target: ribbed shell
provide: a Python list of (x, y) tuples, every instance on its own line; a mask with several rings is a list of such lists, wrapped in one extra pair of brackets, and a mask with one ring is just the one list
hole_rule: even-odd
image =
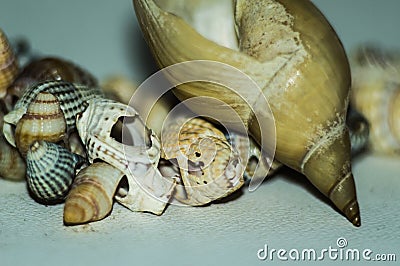
[(26, 113), (23, 116), (17, 123), (15, 133), (16, 145), (21, 154), (25, 155), (32, 143), (37, 140), (45, 140), (49, 142), (58, 142), (64, 138), (66, 131), (66, 123), (58, 101), (52, 94), (45, 92), (40, 92), (29, 106)]
[(12, 82), (13, 82), (17, 75), (19, 70), (18, 66), (18, 62), (14, 53), (4, 32), (0, 28), (0, 98), (4, 98), (7, 92), (7, 89)]
[(67, 135), (76, 128), (75, 120), (76, 122), (76, 115), (84, 111), (87, 105), (86, 101), (93, 98), (102, 97), (102, 93), (99, 88), (95, 87), (94, 88), (78, 85), (63, 81), (47, 81), (45, 82), (39, 83), (27, 89), (15, 105), (14, 110), (7, 114), (4, 118), (5, 125), (4, 126), (3, 131), (6, 138), (12, 145), (15, 145), (14, 137), (12, 132), (11, 125), (16, 125), (23, 115), (27, 112), (28, 106), (32, 103), (39, 93), (44, 92), (50, 93), (55, 96), (59, 103), (64, 116), (67, 128)]
[(27, 176), (28, 186), (33, 195), (40, 201), (46, 203), (50, 203), (63, 200), (67, 193), (75, 177), (75, 169), (86, 160), (80, 156), (71, 153), (66, 149), (56, 144), (44, 141), (36, 141), (31, 147), (26, 156), (27, 168)]
[(18, 150), (13, 147), (5, 140), (3, 136), (0, 136), (0, 177), (10, 180), (15, 181), (20, 181), (25, 179), (26, 173), (26, 166), (25, 162), (18, 151)]
[[(16, 78), (12, 85), (8, 89), (8, 94), (13, 97), (20, 98), (26, 89), (37, 83), (45, 81), (54, 80), (58, 81), (62, 80), (68, 82), (85, 85), (88, 87), (98, 87), (98, 83), (95, 77), (86, 70), (67, 60), (60, 58), (48, 57), (32, 61), (22, 69), (21, 73)], [(11, 103), (12, 99), (9, 99), (10, 103)]]
[(196, 206), (203, 205), (213, 201), (227, 196), (241, 187), (244, 183), (243, 176), (244, 166), (243, 166), (238, 153), (234, 151), (222, 132), (218, 130), (215, 126), (201, 118), (194, 118), (188, 121), (178, 119), (166, 126), (162, 139), (162, 157), (167, 160), (176, 159), (180, 172), (182, 183), (176, 187), (174, 198), (180, 202), (189, 205)]
[(119, 184), (124, 174), (113, 166), (103, 162), (93, 163), (78, 173), (74, 181), (70, 191), (66, 199), (64, 207), (64, 223), (70, 225), (81, 224), (102, 219), (108, 215), (112, 210), (114, 195)]

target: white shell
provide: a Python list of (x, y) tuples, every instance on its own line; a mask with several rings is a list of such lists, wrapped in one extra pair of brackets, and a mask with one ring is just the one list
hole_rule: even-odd
[[(152, 131), (146, 128), (138, 114), (132, 107), (107, 99), (93, 99), (88, 101), (88, 107), (77, 119), (77, 128), (80, 136), (86, 148), (89, 160), (92, 164), (93, 160), (99, 159), (110, 164), (120, 170), (127, 176), (128, 182), (128, 188), (120, 190), (116, 198), (117, 201), (133, 211), (145, 211), (157, 214), (161, 214), (169, 201), (175, 185), (173, 181), (167, 179), (162, 176), (156, 167), (158, 163), (160, 154), (160, 145), (158, 139)], [(124, 143), (128, 137), (124, 136), (130, 134), (130, 145), (126, 145), (111, 137), (112, 128), (117, 123), (118, 119), (124, 117), (128, 119), (134, 123), (124, 123), (122, 139)]]

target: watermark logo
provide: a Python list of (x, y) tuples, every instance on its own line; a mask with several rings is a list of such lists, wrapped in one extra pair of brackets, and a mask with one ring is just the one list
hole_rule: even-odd
[(278, 249), (269, 247), (266, 243), (263, 248), (262, 248), (257, 251), (257, 258), (262, 261), (338, 261), (371, 261), (394, 262), (398, 259), (395, 253), (379, 253), (367, 248), (366, 249), (350, 248), (346, 238), (341, 237), (336, 240), (336, 245), (320, 249), (310, 248), (298, 249), (294, 248), (289, 250), (281, 248)]

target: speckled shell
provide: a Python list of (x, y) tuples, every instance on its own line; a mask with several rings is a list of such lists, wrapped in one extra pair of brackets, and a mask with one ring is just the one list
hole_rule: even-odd
[[(215, 38), (208, 38), (207, 33), (200, 34), (177, 14), (168, 13), (161, 9), (154, 0), (133, 0), (138, 19), (145, 37), (157, 62), (161, 68), (184, 62), (199, 60), (224, 63), (237, 69), (251, 77), (261, 90), (249, 96), (249, 86), (240, 86), (246, 79), (228, 71), (218, 71), (210, 68), (209, 64), (199, 65), (192, 69), (185, 68), (183, 73), (169, 74), (168, 78), (174, 82), (181, 80), (179, 75), (190, 76), (190, 72), (203, 73), (202, 81), (216, 76), (222, 84), (235, 84), (234, 93), (227, 87), (205, 82), (195, 82), (183, 83), (173, 90), (176, 96), (182, 101), (194, 97), (212, 97), (228, 104), (234, 109), (257, 142), (264, 145), (263, 149), (270, 151), (269, 143), (261, 143), (261, 139), (269, 139), (271, 130), (265, 122), (274, 119), (276, 127), (276, 159), (288, 166), (304, 174), (315, 187), (333, 202), (336, 207), (356, 226), (360, 226), (361, 222), (353, 175), (351, 169), (351, 151), (349, 133), (344, 122), (349, 100), (349, 90), (351, 85), (349, 64), (341, 42), (327, 20), (310, 0), (236, 0), (234, 10), (230, 14), (234, 18), (237, 36), (239, 41), (237, 49), (223, 46), (217, 37), (225, 34), (225, 27), (219, 27)], [(232, 117), (218, 110), (220, 106), (209, 104), (205, 101), (200, 101), (190, 106), (193, 112), (211, 116), (223, 124), (229, 124)], [(267, 112), (265, 101), (262, 96), (266, 97), (274, 117)], [(201, 11), (188, 9), (181, 13)], [(257, 124), (254, 112), (259, 113)], [(200, 20), (201, 16), (191, 16)]]
[(4, 134), (9, 143), (15, 146), (15, 141), (12, 129), (12, 125), (16, 125), (23, 115), (27, 113), (28, 108), (40, 92), (45, 92), (51, 93), (59, 102), (61, 110), (63, 113), (67, 128), (67, 135), (75, 129), (76, 129), (76, 115), (82, 112), (86, 107), (86, 101), (90, 99), (103, 96), (102, 92), (96, 87), (92, 88), (63, 81), (48, 81), (39, 83), (27, 89), (15, 105), (14, 110), (4, 116), (4, 121), (5, 123), (3, 129)]
[(72, 83), (84, 85), (91, 88), (98, 87), (98, 83), (95, 77), (87, 71), (70, 61), (61, 58), (49, 57), (42, 58), (32, 61), (22, 69), (21, 73), (17, 76), (15, 80), (8, 89), (8, 94), (5, 101), (10, 107), (15, 103), (15, 99), (19, 99), (27, 89), (37, 83), (51, 80), (71, 82)]
[(234, 150), (226, 139), (223, 133), (210, 123), (200, 118), (194, 118), (188, 121), (185, 119), (175, 119), (163, 129), (162, 138), (162, 157), (167, 160), (173, 159), (177, 161), (182, 181), (176, 188), (174, 198), (182, 203), (193, 206), (200, 206), (225, 197), (237, 190), (244, 184), (243, 175), (244, 167), (241, 162), (239, 154)]
[(115, 193), (119, 183), (124, 175), (125, 174), (109, 164), (102, 162), (97, 162), (90, 165), (78, 173), (76, 177), (65, 201), (64, 210), (64, 223), (68, 225), (75, 225), (100, 220), (107, 216), (111, 212)]
[(28, 186), (34, 197), (39, 201), (45, 203), (51, 203), (61, 201), (66, 196), (75, 177), (75, 172), (78, 166), (83, 164), (86, 160), (84, 158), (75, 154), (71, 153), (66, 149), (56, 144), (44, 141), (35, 141), (32, 145), (27, 153), (26, 159), (27, 167), (27, 176)]
[(18, 62), (10, 45), (6, 36), (0, 28), (0, 98), (4, 98), (7, 92), (7, 89), (12, 83), (16, 77), (19, 71)]
[(351, 103), (353, 107), (366, 117), (370, 125), (370, 129), (369, 148), (374, 152), (382, 154), (395, 155), (400, 155), (400, 58), (400, 54), (387, 52), (387, 54), (378, 48), (374, 47), (360, 47), (351, 59), (353, 81), (352, 88)]
[(26, 171), (26, 166), (25, 162), (18, 151), (18, 150), (13, 147), (5, 140), (3, 136), (0, 136), (0, 177), (10, 180), (15, 181), (21, 181), (25, 179)]
[[(117, 201), (133, 211), (145, 211), (160, 215), (164, 210), (171, 197), (175, 184), (173, 180), (169, 180), (163, 177), (156, 167), (158, 163), (160, 155), (160, 145), (158, 139), (154, 133), (146, 127), (136, 111), (132, 107), (107, 99), (93, 99), (88, 101), (87, 109), (77, 117), (77, 129), (86, 149), (88, 157), (90, 162), (99, 159), (111, 165), (124, 173), (127, 177), (128, 182), (127, 187), (121, 188), (116, 196)], [(128, 119), (124, 122), (122, 143), (111, 137), (112, 129), (117, 122), (119, 118)], [(126, 133), (127, 139), (123, 138)]]
[(37, 140), (45, 140), (49, 142), (57, 142), (63, 140), (66, 132), (66, 123), (58, 101), (52, 94), (45, 92), (40, 92), (28, 107), (27, 111), (17, 123), (15, 133), (16, 145), (22, 155), (25, 155), (32, 143)]

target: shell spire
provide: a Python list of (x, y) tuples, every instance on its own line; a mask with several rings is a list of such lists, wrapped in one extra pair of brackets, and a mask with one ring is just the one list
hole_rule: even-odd
[(6, 36), (4, 32), (0, 28), (0, 98), (4, 98), (6, 95), (8, 86), (10, 86), (16, 77), (19, 71), (18, 62), (14, 53)]

